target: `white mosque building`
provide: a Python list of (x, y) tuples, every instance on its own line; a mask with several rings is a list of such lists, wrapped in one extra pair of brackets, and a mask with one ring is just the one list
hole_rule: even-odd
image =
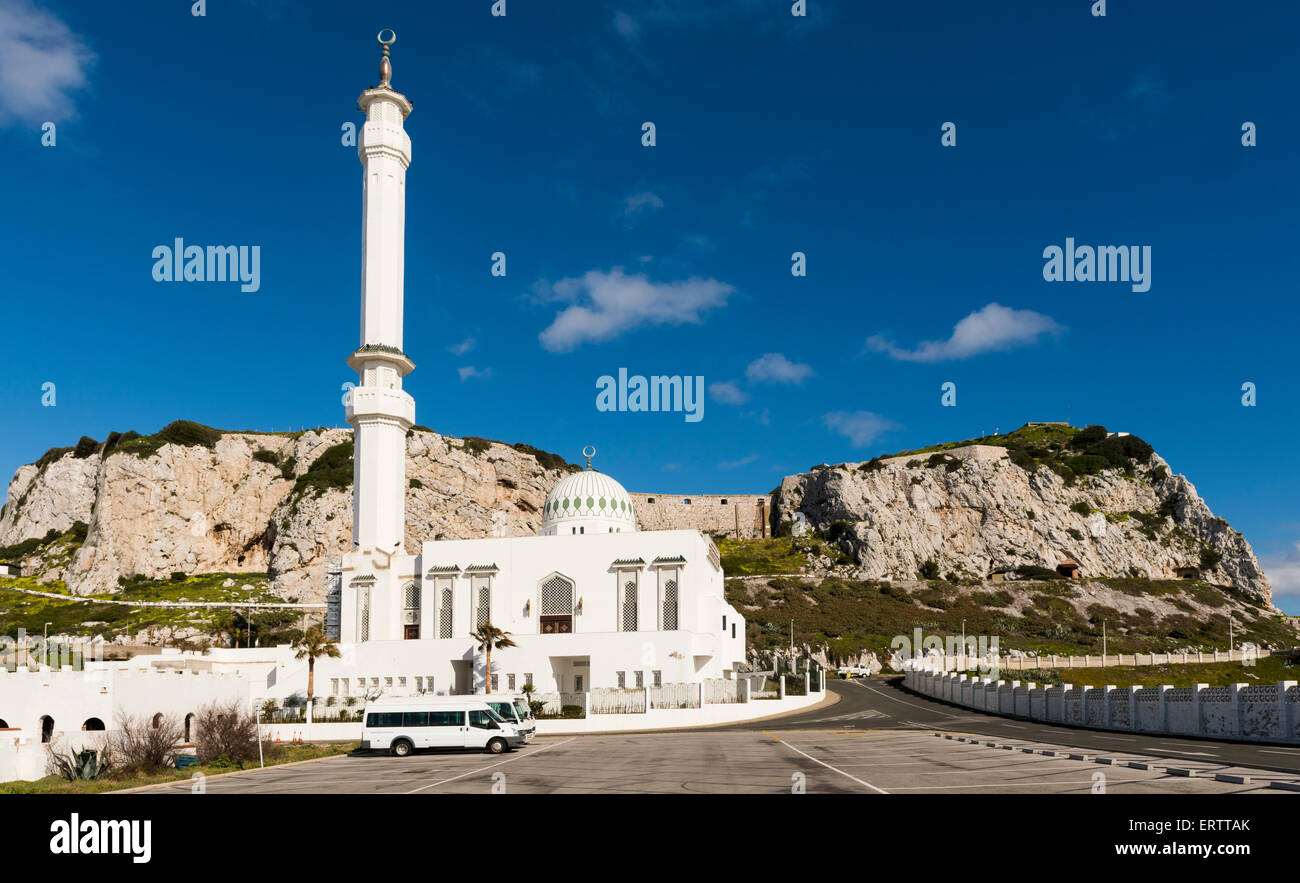
[(470, 632), (489, 622), (508, 633), (517, 646), (493, 652), (493, 688), (515, 690), (530, 682), (540, 691), (585, 692), (596, 686), (649, 686), (731, 676), (745, 656), (744, 619), (725, 601), (719, 556), (711, 540), (695, 530), (638, 532), (632, 498), (616, 480), (590, 469), (568, 476), (549, 493), (539, 536), (424, 542), (416, 554), (408, 554), (405, 536), (405, 437), (415, 423), (415, 403), (401, 381), (415, 366), (403, 351), (405, 176), (411, 160), (411, 142), (403, 127), (412, 103), (390, 86), (389, 42), (384, 42), (379, 85), (362, 93), (357, 105), (367, 114), (357, 150), (363, 165), (363, 197), (361, 346), (347, 360), (361, 377), (346, 399), (346, 419), (354, 428), (354, 547), (344, 556), (338, 621), (341, 644), (356, 646), (344, 664), (322, 659), (317, 672), (339, 693), (370, 688), (371, 670), (384, 670), (382, 687), (463, 694), (487, 689), (487, 672)]

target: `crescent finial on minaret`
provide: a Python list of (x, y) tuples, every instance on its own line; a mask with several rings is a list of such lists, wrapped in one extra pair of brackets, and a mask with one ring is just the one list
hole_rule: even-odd
[[(390, 83), (392, 72), (390, 60), (390, 46), (396, 41), (397, 35), (393, 29), (382, 29), (377, 36), (377, 40), (382, 47), (382, 56), (379, 68), (380, 78), (379, 88), (390, 88)], [(390, 35), (386, 40), (385, 34)]]

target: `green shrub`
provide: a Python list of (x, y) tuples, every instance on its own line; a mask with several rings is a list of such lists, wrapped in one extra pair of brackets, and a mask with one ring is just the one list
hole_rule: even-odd
[(287, 480), (291, 480), (295, 478), (296, 466), (296, 457), (290, 456), (280, 465), (281, 477)]
[(1037, 464), (1033, 456), (1026, 450), (1022, 448), (1010, 448), (1008, 452), (1008, 459), (1015, 465), (1027, 471), (1032, 472), (1036, 469)]
[(1016, 569), (1016, 574), (1024, 579), (1045, 580), (1062, 580), (1065, 578), (1054, 569), (1047, 568), (1036, 565), (1024, 565)]
[(1086, 503), (1081, 501), (1073, 504), (1069, 507), (1071, 510), (1084, 517), (1086, 517), (1090, 515), (1092, 511), (1091, 507)]
[(863, 464), (860, 468), (860, 472), (869, 472), (878, 471), (884, 469), (884, 465), (880, 457), (877, 456)]
[(420, 489), (424, 487), (422, 483), (419, 479), (415, 478), (411, 478), (409, 482), (409, 487), (412, 489)]
[(90, 457), (98, 451), (100, 442), (90, 437), (82, 435), (74, 449), (74, 457), (78, 459), (84, 459)]
[(37, 460), (36, 465), (39, 470), (62, 458), (65, 455), (75, 451), (75, 447), (56, 447), (48, 450)]
[(1090, 446), (1106, 439), (1108, 432), (1105, 426), (1098, 425), (1089, 425), (1075, 434), (1068, 443), (1069, 447), (1077, 449), (1085, 449)]
[(330, 446), (320, 455), (296, 481), (292, 494), (299, 495), (312, 491), (317, 498), (327, 490), (350, 487), (353, 479), (353, 443), (349, 441)]
[(266, 463), (274, 466), (279, 464), (279, 456), (275, 453), (266, 449), (258, 449), (252, 456), (252, 460), (259, 462)]
[(1222, 559), (1222, 553), (1208, 546), (1203, 546), (1200, 551), (1200, 566), (1202, 570), (1211, 570), (1217, 567)]
[(1075, 528), (1068, 528), (1067, 532), (1074, 540), (1079, 541), (1083, 541), (1083, 534)]
[(928, 559), (919, 567), (919, 575), (922, 580), (934, 580), (939, 578), (940, 574), (940, 569), (938, 564), (932, 559)]

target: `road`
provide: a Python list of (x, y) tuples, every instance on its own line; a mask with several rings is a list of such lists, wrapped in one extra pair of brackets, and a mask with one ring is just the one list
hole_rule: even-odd
[[(405, 758), (357, 755), (160, 786), (153, 793), (400, 794), (479, 793), (857, 793), (1112, 793), (1139, 794), (1282, 793), (1273, 782), (1300, 790), (1300, 750), (1092, 732), (990, 717), (908, 694), (892, 682), (854, 680), (827, 685), (841, 698), (836, 704), (783, 718), (702, 730), (542, 737), (525, 748), (500, 757), (477, 753), (421, 753)], [(1294, 771), (1292, 775), (1239, 768), (1246, 765)]]
[(901, 687), (901, 678), (886, 681), (878, 678), (827, 682), (841, 697), (839, 702), (821, 715), (815, 712), (771, 722), (767, 729), (777, 731), (788, 728), (824, 727), (828, 726), (879, 729), (927, 729), (1042, 742), (1099, 751), (1120, 751), (1169, 759), (1182, 758), (1300, 774), (1300, 748), (1271, 745), (1256, 745), (1133, 733), (1110, 733), (994, 716), (940, 702), (908, 692)]

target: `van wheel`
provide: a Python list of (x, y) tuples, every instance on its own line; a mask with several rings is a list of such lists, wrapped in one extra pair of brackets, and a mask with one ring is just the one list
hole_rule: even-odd
[(494, 754), (500, 754), (506, 751), (508, 747), (506, 740), (499, 738), (492, 738), (487, 745), (487, 752)]
[(413, 749), (412, 743), (404, 739), (399, 739), (392, 743), (390, 751), (393, 756), (404, 757), (410, 755)]

